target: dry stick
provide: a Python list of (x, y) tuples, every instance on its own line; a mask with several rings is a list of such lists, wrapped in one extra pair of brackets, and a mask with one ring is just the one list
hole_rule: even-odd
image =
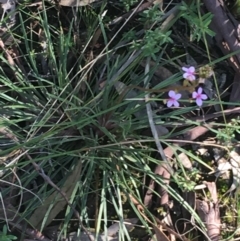
[[(238, 34), (237, 28), (238, 26), (238, 22), (233, 18), (224, 5), (223, 1), (221, 0), (203, 0), (204, 3), (208, 11), (212, 13), (213, 15), (212, 23), (214, 26), (217, 32), (216, 39), (219, 46), (222, 50), (229, 53), (230, 52), (239, 51), (240, 44)], [(239, 70), (240, 57), (240, 53), (235, 55), (235, 59), (236, 58), (238, 63), (235, 67), (235, 69)]]
[(240, 50), (239, 27), (239, 23), (232, 15), (227, 9), (223, 0), (203, 0), (204, 3), (207, 9), (207, 11), (213, 14), (212, 24), (211, 22), (210, 26), (216, 34), (215, 37), (216, 42), (224, 54), (228, 54), (235, 51), (238, 51), (238, 54), (236, 54), (229, 59), (230, 65), (234, 68), (235, 72), (233, 83), (233, 87), (231, 92), (230, 101), (233, 102), (238, 102), (240, 99)]
[[(66, 195), (66, 193), (61, 190), (57, 185), (53, 183), (50, 177), (46, 175), (41, 167), (35, 162), (33, 160), (30, 155), (26, 152), (26, 155), (27, 157), (31, 162), (35, 169), (44, 180), (46, 182), (59, 192), (64, 199), (68, 205), (72, 210), (79, 222), (79, 223), (88, 236), (89, 238), (89, 240), (93, 241), (89, 234), (88, 230), (86, 229), (82, 223), (79, 213), (73, 206), (69, 201)], [(12, 140), (19, 144), (19, 140), (18, 139), (14, 134), (9, 132), (7, 129), (8, 128), (0, 128), (0, 133), (1, 133)], [(25, 152), (24, 148), (21, 148), (23, 152)]]

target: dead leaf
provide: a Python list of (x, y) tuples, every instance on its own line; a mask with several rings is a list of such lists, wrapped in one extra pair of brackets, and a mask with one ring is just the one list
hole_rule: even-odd
[[(115, 223), (109, 227), (108, 226), (107, 232), (107, 236), (111, 236), (112, 237), (116, 236), (119, 231), (120, 227), (119, 222)], [(125, 226), (128, 231), (131, 230), (138, 221), (140, 219), (136, 218), (132, 218), (130, 219), (124, 219), (123, 221)], [(104, 236), (104, 233), (103, 234)]]
[(93, 48), (97, 43), (102, 33), (102, 31), (100, 27), (95, 31), (95, 32), (89, 45), (89, 46)]
[[(167, 191), (167, 188), (169, 184), (171, 175), (168, 170), (168, 167), (164, 164), (163, 163), (156, 166), (155, 171), (155, 173), (163, 178), (166, 185), (163, 187), (159, 186), (158, 188), (158, 192), (161, 198), (160, 203), (161, 206), (166, 205), (168, 204), (169, 200), (169, 195)], [(154, 191), (156, 184), (154, 179), (153, 178), (150, 182), (149, 186), (144, 198), (144, 205), (149, 208), (151, 207), (152, 203), (152, 199)]]
[(188, 169), (192, 169), (192, 164), (190, 160), (186, 154), (184, 153), (180, 153), (178, 156), (178, 160), (180, 161), (184, 168)]
[(230, 163), (232, 167), (233, 178), (233, 182), (229, 190), (230, 191), (232, 191), (239, 187), (240, 183), (240, 158), (239, 154), (235, 151), (233, 151), (235, 150), (231, 151), (230, 155), (231, 159), (230, 157)]
[(5, 2), (1, 4), (1, 6), (3, 10), (1, 21), (2, 22), (4, 18), (5, 16), (6, 18), (5, 14), (10, 13), (9, 18), (9, 20), (15, 22), (15, 14), (14, 12), (16, 8), (16, 1), (12, 0), (6, 0), (8, 1), (3, 1)]
[(196, 205), (197, 211), (201, 220), (205, 223), (207, 230), (207, 234), (210, 240), (215, 241), (221, 240), (220, 239), (220, 228), (221, 226), (220, 213), (218, 201), (216, 185), (215, 182), (204, 182), (208, 188), (209, 191), (211, 195), (211, 201), (200, 200), (196, 200)]
[(156, 241), (154, 240), (161, 241), (170, 241), (166, 235), (165, 235), (161, 229), (154, 225), (153, 224), (154, 233), (155, 231), (156, 238), (152, 238), (151, 241)]
[[(43, 219), (45, 219), (47, 214), (48, 216), (44, 226), (46, 226), (57, 216), (59, 212), (63, 210), (63, 209), (67, 203), (66, 202), (63, 198), (59, 191), (54, 191), (54, 193), (49, 196), (43, 203), (43, 204), (36, 209), (32, 215), (29, 220), (29, 224), (30, 224), (35, 228), (39, 230), (40, 230), (42, 223)], [(79, 179), (81, 172), (82, 167), (82, 163), (81, 160), (79, 160), (71, 173), (69, 173), (68, 177), (65, 181), (61, 190), (65, 194), (67, 198), (71, 197), (73, 191), (77, 182)], [(49, 213), (49, 209), (51, 209), (50, 211)]]
[(227, 162), (218, 163), (218, 168), (217, 166), (215, 176), (218, 177), (220, 176), (224, 179), (230, 179), (229, 170), (233, 169), (232, 168), (231, 164), (230, 163), (226, 161)]

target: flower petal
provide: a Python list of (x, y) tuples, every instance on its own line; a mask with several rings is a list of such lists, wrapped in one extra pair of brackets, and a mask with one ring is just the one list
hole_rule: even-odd
[(198, 94), (195, 90), (192, 94), (192, 98), (196, 99), (198, 95)]
[(173, 104), (175, 107), (179, 107), (179, 102), (175, 100), (174, 100)]
[(204, 100), (208, 99), (208, 96), (205, 94), (201, 94), (201, 99)]
[(168, 94), (170, 96), (168, 97), (175, 98), (175, 94), (176, 96), (175, 91), (171, 90), (170, 90)]
[(203, 90), (202, 87), (199, 87), (197, 91), (197, 93), (201, 95)]
[(192, 66), (188, 68), (188, 71), (192, 73), (193, 75), (195, 72), (195, 67)]
[(203, 102), (201, 98), (197, 98), (196, 100), (196, 104), (199, 106), (203, 106), (202, 105)]
[(167, 101), (167, 107), (169, 107), (169, 108), (174, 104), (174, 100), (170, 99)]
[(182, 69), (184, 72), (188, 72), (188, 68), (186, 67), (182, 67)]
[(193, 74), (189, 75), (187, 79), (191, 81), (194, 81), (196, 79), (195, 75), (191, 75)]
[(190, 81), (194, 81), (196, 79), (195, 75), (194, 75), (190, 73), (191, 74), (187, 73), (184, 73), (183, 75), (183, 79), (184, 78)]
[(179, 93), (175, 94), (175, 100), (176, 100), (180, 99), (182, 95), (180, 94), (182, 93)]

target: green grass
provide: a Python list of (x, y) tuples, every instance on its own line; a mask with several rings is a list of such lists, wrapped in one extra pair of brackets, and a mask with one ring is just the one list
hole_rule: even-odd
[[(212, 99), (208, 99), (200, 110), (194, 103), (190, 103), (188, 98), (181, 101), (182, 109), (167, 109), (163, 101), (167, 98), (166, 91), (151, 93), (147, 102), (145, 92), (130, 86), (150, 87), (157, 90), (168, 88), (181, 81), (180, 63), (187, 61), (185, 51), (180, 51), (179, 55), (169, 56), (169, 49), (178, 45), (173, 41), (174, 35), (173, 27), (185, 23), (194, 41), (202, 46), (202, 50), (208, 54), (208, 66), (216, 66), (230, 56), (215, 59), (211, 59), (206, 40), (206, 34), (212, 35), (207, 29), (211, 15), (201, 16), (199, 0), (195, 5), (176, 5), (176, 20), (163, 24), (166, 13), (161, 13), (155, 22), (156, 13), (160, 9), (153, 6), (153, 13), (146, 9), (140, 18), (127, 19), (115, 29), (107, 25), (116, 16), (110, 12), (117, 9), (103, 2), (101, 6), (95, 7), (86, 6), (78, 9), (63, 9), (59, 12), (53, 6), (43, 5), (42, 11), (22, 5), (18, 9), (18, 21), (12, 30), (12, 35), (16, 41), (1, 54), (0, 81), (1, 89), (0, 100), (1, 156), (4, 161), (2, 168), (7, 171), (0, 181), (4, 184), (3, 199), (11, 197), (18, 219), (41, 232), (53, 223), (58, 225), (58, 238), (66, 238), (72, 230), (80, 235), (83, 230), (90, 229), (96, 234), (106, 233), (113, 220), (119, 220), (119, 240), (137, 240), (141, 238), (127, 229), (123, 219), (139, 217), (140, 230), (144, 230), (145, 235), (153, 234), (152, 225), (145, 217), (155, 224), (156, 209), (160, 208), (159, 202), (155, 201), (161, 198), (157, 190), (153, 190), (154, 198), (154, 209), (143, 207), (146, 217), (142, 215), (132, 197), (143, 206), (144, 195), (151, 179), (158, 185), (166, 189), (166, 183), (163, 177), (154, 172), (154, 166), (167, 162), (162, 150), (166, 147), (173, 147), (176, 159), (167, 160), (173, 171), (167, 191), (176, 205), (186, 209), (192, 216), (195, 225), (206, 237), (206, 227), (192, 206), (182, 198), (182, 193), (187, 190), (195, 192), (196, 196), (203, 196), (203, 192), (193, 189), (205, 180), (212, 180), (215, 176), (205, 177), (206, 170), (210, 173), (216, 165), (207, 161), (193, 149), (194, 145), (203, 146), (210, 151), (213, 147), (224, 148), (226, 143), (230, 143), (228, 151), (232, 149), (237, 140), (234, 134), (239, 131), (239, 119), (230, 120), (223, 113), (223, 120), (214, 120), (207, 135), (182, 147), (174, 146), (176, 136), (181, 136), (194, 127), (204, 124), (191, 119), (197, 116), (204, 118), (209, 112), (214, 112), (214, 106), (218, 103), (223, 111), (230, 102), (221, 99), (222, 89), (218, 89), (218, 81), (215, 76), (212, 81), (215, 94)], [(173, 75), (155, 85), (152, 81), (159, 66), (170, 70)], [(194, 175), (185, 169), (178, 157), (180, 153), (186, 154), (195, 168)], [(167, 128), (169, 133), (158, 137), (154, 128), (150, 130), (149, 122), (153, 118), (153, 126)], [(209, 137), (217, 139), (217, 145), (201, 143)], [(170, 128), (166, 125), (179, 125), (179, 122), (187, 125), (180, 128)], [(4, 218), (7, 224), (12, 228), (12, 222)], [(189, 14), (195, 20), (190, 25)], [(223, 195), (225, 191), (219, 190), (219, 197)], [(16, 55), (9, 56), (11, 49)], [(110, 7), (104, 18), (103, 13)], [(154, 66), (150, 65), (150, 60), (154, 62)], [(239, 106), (239, 102), (230, 104)], [(4, 167), (11, 161), (12, 165)], [(98, 31), (102, 32), (98, 39)], [(90, 45), (95, 42), (94, 48)], [(124, 6), (120, 4), (122, 11)]]

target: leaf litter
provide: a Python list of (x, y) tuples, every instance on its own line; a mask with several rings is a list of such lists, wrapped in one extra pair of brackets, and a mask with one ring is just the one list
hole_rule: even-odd
[[(88, 33), (79, 36), (81, 44), (76, 44), (75, 49), (65, 53), (63, 47), (71, 46), (71, 41), (59, 46), (55, 59), (49, 55), (55, 46), (48, 37), (58, 28), (61, 36), (68, 37), (72, 35), (68, 21), (77, 17), (74, 7), (78, 6), (83, 17), (87, 12), (90, 17), (96, 16), (102, 1), (61, 1), (52, 4), (46, 3), (49, 9), (45, 10), (55, 30), (45, 28), (39, 18), (34, 18), (35, 10), (31, 10), (32, 18), (27, 29), (31, 29), (23, 38), (15, 39), (11, 33), (13, 28), (21, 25), (16, 18), (21, 9), (16, 9), (17, 3), (12, 1), (2, 2), (1, 32), (9, 38), (1, 38), (1, 48), (5, 58), (1, 58), (2, 63), (1, 78), (7, 78), (12, 81), (0, 80), (4, 87), (1, 117), (2, 152), (1, 189), (5, 191), (1, 209), (2, 217), (11, 232), (24, 233), (20, 240), (122, 240), (122, 234), (130, 241), (128, 234), (133, 235), (131, 240), (219, 240), (235, 234), (232, 230), (238, 228), (239, 210), (234, 214), (233, 220), (227, 220), (225, 216), (230, 212), (230, 206), (239, 209), (239, 204), (234, 201), (240, 183), (239, 131), (239, 67), (239, 54), (229, 55), (239, 50), (238, 38), (236, 33), (237, 24), (230, 12), (226, 11), (227, 2), (211, 1), (203, 1), (205, 9), (213, 15), (210, 28), (216, 33), (216, 46), (209, 45), (214, 52), (220, 50), (222, 56), (227, 56), (224, 60), (224, 69), (220, 59), (215, 62), (216, 66), (206, 64), (204, 57), (194, 52), (195, 42), (205, 54), (202, 41), (188, 41), (191, 48), (179, 42), (173, 43), (169, 41), (163, 51), (158, 51), (161, 61), (153, 54), (150, 62), (139, 50), (119, 64), (116, 56), (119, 46), (124, 46), (127, 40), (121, 41), (113, 51), (107, 52), (106, 36), (113, 36), (108, 32), (117, 33), (121, 21), (129, 28), (139, 21), (139, 16), (154, 8), (164, 17), (155, 23), (163, 32), (172, 27), (172, 35), (177, 35), (183, 25), (189, 35), (196, 26), (195, 21), (189, 29), (184, 11), (194, 8), (193, 3), (185, 5), (177, 1), (176, 5), (162, 1), (139, 1), (138, 5), (133, 4), (127, 13), (117, 11), (120, 4), (104, 6), (115, 12), (105, 11), (90, 44), (84, 38)], [(114, 178), (102, 176), (91, 179), (97, 169), (93, 173), (89, 173), (87, 159), (97, 159), (88, 153), (94, 153), (103, 159), (110, 145), (122, 147), (110, 153), (110, 158), (96, 162), (104, 173), (114, 171), (103, 168), (110, 159), (125, 161), (122, 154), (129, 146), (126, 142), (133, 141), (131, 148), (141, 148), (150, 152), (147, 159), (137, 154), (128, 159), (139, 166), (112, 162), (110, 167), (124, 177), (124, 171), (129, 170), (141, 180), (140, 185), (129, 178), (128, 183), (134, 191), (144, 185), (143, 193), (136, 198), (125, 190), (112, 186), (115, 192), (114, 201), (109, 201), (109, 217), (102, 215), (103, 204), (97, 200), (110, 199), (107, 192), (99, 194), (100, 183)], [(22, 56), (20, 43), (26, 42), (25, 36), (34, 36), (38, 42), (32, 51), (25, 53), (30, 56), (34, 53), (38, 57), (30, 59), (31, 65)], [(83, 99), (92, 96), (79, 117), (92, 121), (89, 125), (79, 122), (73, 125)], [(111, 212), (118, 216), (122, 204), (125, 217), (121, 223), (110, 224)], [(19, 189), (26, 190), (21, 185), (31, 188), (35, 195), (39, 195), (41, 202), (24, 194), (20, 199)], [(81, 57), (81, 65), (65, 65), (63, 55), (70, 56), (76, 63)], [(30, 112), (13, 111), (18, 107), (27, 103), (29, 101)], [(62, 142), (67, 144), (54, 143), (49, 144), (51, 138), (58, 138), (59, 133), (64, 133)], [(89, 214), (94, 210), (95, 214), (105, 216), (105, 224), (98, 225), (98, 217)], [(93, 191), (100, 197), (93, 199), (80, 199)], [(120, 200), (120, 195), (126, 195), (126, 202), (120, 203), (117, 210), (115, 201)], [(96, 108), (102, 109), (96, 120), (90, 118)], [(170, 103), (173, 109), (167, 108), (166, 104), (169, 97), (179, 97)], [(113, 101), (116, 105), (124, 104), (117, 113), (118, 109), (108, 104)], [(59, 26), (50, 17), (61, 16)], [(60, 151), (66, 153), (61, 164), (58, 156)], [(25, 173), (31, 173), (34, 177), (27, 183)], [(155, 129), (149, 130), (149, 118), (152, 118)], [(138, 126), (131, 134), (131, 122), (136, 122)], [(20, 176), (24, 182), (18, 186), (13, 185)], [(144, 137), (147, 142), (142, 144), (139, 140), (143, 133), (147, 133)], [(88, 23), (72, 23), (83, 29)], [(50, 149), (44, 150), (51, 145), (55, 147), (56, 153), (51, 153)], [(142, 59), (129, 72), (129, 67), (138, 61), (140, 55)], [(169, 56), (174, 54), (174, 48), (184, 56)], [(69, 137), (75, 145), (68, 150)], [(50, 231), (52, 235), (45, 231), (54, 224), (58, 224)], [(36, 3), (31, 3), (23, 8), (34, 8)], [(119, 131), (124, 128), (123, 139), (119, 138)], [(45, 142), (39, 136), (45, 135), (50, 139)], [(130, 76), (140, 76), (145, 70), (145, 76), (140, 79)], [(137, 229), (140, 235), (132, 234), (132, 228)], [(118, 67), (115, 73), (111, 73), (115, 63)], [(147, 30), (151, 26), (146, 22), (143, 29)], [(151, 116), (146, 108), (149, 102), (151, 111)], [(66, 158), (73, 154), (75, 162)], [(186, 81), (182, 80), (181, 68), (183, 70)], [(220, 229), (225, 223), (229, 228), (225, 230)], [(108, 22), (104, 19), (107, 13), (107, 19), (118, 17)], [(38, 143), (44, 143), (44, 148), (40, 150)], [(75, 55), (81, 52), (87, 55), (83, 57)], [(152, 143), (161, 143), (157, 149)], [(145, 224), (139, 230), (137, 223)], [(225, 80), (233, 76), (232, 83)], [(223, 68), (221, 73), (217, 73), (217, 68)], [(144, 178), (140, 179), (141, 173), (144, 169)], [(68, 95), (64, 96), (64, 90), (69, 90)], [(94, 219), (95, 225), (91, 225), (90, 219)], [(136, 29), (139, 37), (142, 30)], [(96, 81), (95, 86), (91, 81), (91, 77)], [(56, 169), (62, 169), (59, 173), (55, 174)], [(35, 76), (33, 82), (28, 76)], [(16, 121), (16, 116), (24, 122)], [(50, 159), (57, 163), (54, 167)], [(99, 56), (99, 62), (93, 60)], [(55, 66), (57, 58), (60, 64)], [(137, 129), (139, 137), (135, 139)], [(158, 137), (150, 140), (154, 134)], [(216, 77), (221, 84), (216, 84)], [(91, 103), (98, 103), (98, 108)], [(148, 167), (149, 160), (154, 160)], [(104, 29), (105, 23), (109, 32)], [(113, 37), (113, 45), (117, 42)], [(120, 120), (123, 116), (120, 112), (127, 114)], [(9, 132), (8, 125), (13, 129)], [(98, 142), (92, 136), (99, 138)], [(219, 150), (224, 150), (219, 156)], [(95, 226), (92, 232), (90, 226)], [(33, 26), (34, 20), (37, 28)], [(69, 101), (70, 94), (73, 98)], [(72, 132), (71, 125), (75, 128)], [(57, 41), (61, 42), (60, 36)]]

